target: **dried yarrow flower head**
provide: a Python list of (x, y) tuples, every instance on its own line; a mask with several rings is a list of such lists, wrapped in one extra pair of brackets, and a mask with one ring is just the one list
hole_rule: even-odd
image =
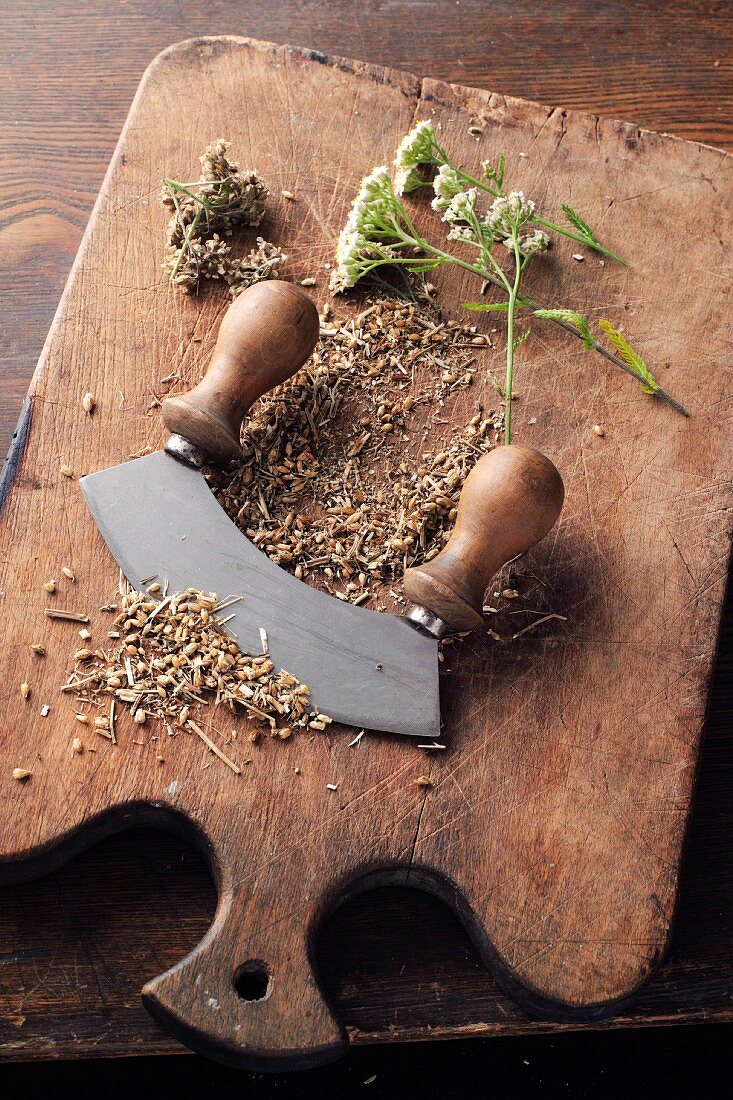
[(163, 266), (169, 271), (171, 282), (192, 294), (197, 289), (202, 278), (226, 281), (233, 296), (252, 283), (272, 276), (279, 263), (285, 258), (278, 248), (258, 238), (258, 248), (242, 259), (234, 256), (228, 239), (238, 226), (258, 226), (263, 218), (269, 189), (255, 171), (241, 171), (237, 163), (226, 158), (229, 142), (219, 139), (208, 146), (200, 160), (203, 177), (194, 183), (186, 184), (167, 178), (162, 182), (161, 203), (173, 212), (168, 225), (167, 242), (168, 254)]
[(226, 280), (229, 285), (230, 294), (235, 297), (253, 283), (276, 277), (278, 272), (278, 267), (287, 257), (278, 247), (266, 241), (261, 237), (257, 237), (257, 248), (252, 250), (246, 257), (231, 259), (228, 268)]
[[(172, 246), (178, 246), (183, 242), (187, 228), (201, 210), (217, 219), (217, 229), (225, 233), (241, 224), (258, 226), (264, 217), (265, 205), (269, 190), (264, 181), (253, 171), (241, 172), (237, 162), (228, 160), (225, 154), (230, 143), (219, 139), (208, 147), (200, 159), (202, 175), (198, 183), (184, 186), (196, 186), (200, 190), (194, 195), (188, 194), (174, 181), (165, 181), (161, 194), (161, 200), (176, 216), (172, 218), (170, 228)], [(176, 194), (176, 190), (182, 190), (181, 195)]]
[(219, 280), (226, 282), (233, 297), (252, 284), (275, 276), (279, 264), (286, 258), (279, 248), (258, 237), (256, 248), (243, 258), (232, 256), (230, 246), (216, 233), (208, 240), (192, 240), (189, 247), (190, 261), (181, 265), (173, 281), (191, 294), (197, 289), (200, 279)]

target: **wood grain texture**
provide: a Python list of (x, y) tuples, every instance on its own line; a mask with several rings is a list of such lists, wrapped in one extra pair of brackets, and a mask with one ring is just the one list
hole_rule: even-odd
[[(554, 590), (569, 593), (570, 633), (551, 631), (540, 658), (531, 640), (532, 663), (521, 667), (522, 647), (490, 663), (476, 650), (451, 680), (444, 707), (451, 728), (463, 729), (470, 709), (464, 704), (482, 674), (491, 703), (491, 745), (478, 744), (445, 765), (446, 780), (457, 781), (466, 800), (458, 819), (442, 814), (438, 800), (427, 800), (421, 823), (421, 855), (430, 864), (468, 845), (466, 826), (479, 806), (504, 823), (471, 867), (476, 879), (469, 900), (480, 912), (491, 943), (505, 945), (511, 975), (538, 993), (535, 1008), (549, 995), (585, 1007), (632, 991), (658, 959), (669, 928), (675, 868), (693, 782), (693, 756), (705, 707), (699, 694), (711, 670), (715, 631), (703, 642), (711, 583), (722, 601), (729, 548), (729, 516), (721, 513), (717, 537), (697, 525), (698, 505), (721, 488), (728, 506), (729, 383), (722, 379), (710, 405), (703, 377), (694, 382), (688, 364), (707, 356), (711, 372), (718, 369), (717, 343), (701, 351), (694, 324), (685, 337), (686, 317), (714, 325), (721, 298), (695, 283), (694, 271), (708, 271), (711, 253), (722, 276), (711, 284), (729, 294), (728, 261), (717, 232), (731, 161), (718, 152), (561, 109), (543, 110), (506, 98), (425, 81), (421, 104), (459, 147), (459, 160), (476, 155), (475, 140), (455, 119), (473, 117), (488, 128), (479, 153), (495, 161), (500, 147), (529, 152), (511, 171), (527, 192), (556, 207), (564, 189), (633, 259), (628, 269), (605, 267), (594, 284), (577, 278), (572, 264), (549, 264), (532, 288), (537, 301), (552, 295), (595, 317), (625, 314), (625, 326), (695, 406), (695, 428), (642, 404), (605, 371), (586, 379), (582, 398), (577, 389), (578, 353), (539, 332), (521, 416), (538, 418), (536, 444), (556, 463), (566, 484), (567, 504), (539, 573)], [(670, 279), (668, 256), (691, 203), (709, 223), (686, 251), (683, 272)], [(615, 425), (611, 447), (590, 434), (589, 408), (601, 410), (595, 421)], [(470, 282), (450, 276), (444, 289), (461, 302), (470, 296)], [(704, 488), (699, 476), (714, 453), (717, 471)], [(620, 862), (609, 875), (608, 853)], [(516, 880), (518, 859), (525, 873)]]
[[(725, 907), (725, 883), (731, 880), (730, 862), (727, 858), (725, 838), (731, 831), (726, 825), (724, 769), (731, 766), (723, 734), (723, 712), (719, 703), (718, 722), (713, 723), (709, 742), (708, 771), (703, 773), (703, 782), (699, 800), (707, 810), (692, 837), (691, 850), (692, 860), (688, 862), (688, 905), (683, 904), (676, 935), (677, 951), (660, 974), (646, 989), (642, 997), (648, 999), (648, 1019), (700, 1018), (700, 1014), (725, 1013), (725, 936), (715, 923), (716, 915)], [(617, 107), (609, 100), (615, 113), (630, 113), (664, 127), (675, 125), (663, 112), (678, 109), (680, 119), (688, 132), (705, 140), (724, 140), (724, 134), (715, 131), (715, 113), (730, 94), (730, 75), (724, 65), (708, 78), (707, 74), (717, 53), (725, 56), (726, 29), (724, 8), (702, 4), (686, 6), (680, 16), (686, 21), (686, 34), (671, 41), (663, 41), (670, 28), (669, 20), (677, 17), (667, 5), (656, 5), (657, 17), (641, 40), (632, 41), (626, 30), (634, 20), (623, 18), (625, 5), (604, 5), (604, 12), (608, 11), (608, 25), (612, 30), (614, 20), (621, 24), (613, 45), (628, 59), (634, 52), (639, 65), (635, 81), (624, 88), (619, 80), (614, 85)], [(481, 974), (474, 978), (472, 972), (461, 971), (461, 960), (451, 957), (449, 967), (440, 970), (435, 995), (426, 992), (429, 976), (438, 963), (433, 936), (427, 935), (420, 961), (425, 969), (419, 968), (401, 984), (397, 968), (388, 988), (402, 1006), (395, 1031), (385, 1030), (378, 977), (370, 988), (368, 953), (363, 969), (354, 971), (349, 982), (348, 968), (355, 960), (347, 956), (342, 989), (337, 990), (340, 1016), (353, 1024), (354, 1036), (394, 1037), (407, 1032), (413, 1022), (418, 1035), (443, 1021), (456, 1035), (460, 1030), (454, 1014), (447, 1021), (439, 1006), (441, 1000), (449, 1000), (450, 989), (459, 985), (472, 1021), (494, 1018), (496, 1026), (512, 1029), (514, 1022), (505, 1020), (506, 1013), (501, 997), (494, 1003), (494, 984)], [(179, 12), (167, 4), (147, 5), (150, 11), (142, 12), (143, 4), (128, 5), (127, 22), (116, 22), (123, 9), (116, 4), (100, 6), (112, 10), (96, 21), (91, 10), (100, 5), (88, 4), (86, 8), (85, 41), (89, 45), (83, 56), (75, 55), (74, 67), (90, 74), (98, 70), (105, 34), (120, 43), (119, 66), (102, 93), (103, 111), (91, 110), (89, 141), (106, 140), (110, 147), (132, 90), (119, 78), (120, 74), (133, 84), (140, 69), (134, 69), (137, 58), (185, 32), (179, 21)], [(52, 1016), (37, 1015), (37, 1033), (13, 1033), (26, 1054), (37, 1052), (43, 1045), (43, 1028), (54, 1035), (58, 1053), (78, 1052), (82, 1049), (124, 1049), (123, 1042), (113, 1035), (109, 1025), (106, 1004), (116, 1004), (125, 1021), (131, 1021), (129, 1031), (125, 1031), (131, 1050), (142, 1040), (150, 1050), (157, 1044), (166, 1045), (163, 1036), (157, 1037), (131, 998), (136, 978), (128, 975), (127, 998), (115, 1000), (116, 990), (107, 987), (104, 999), (96, 1003), (98, 1032), (80, 1030), (78, 1018), (66, 1029), (69, 990), (74, 986), (62, 969), (57, 972), (63, 986), (54, 987), (54, 960), (43, 950), (41, 991), (35, 989), (37, 982), (21, 991), (21, 982), (29, 977), (21, 958), (12, 963), (13, 973), (18, 979), (3, 987), (7, 997), (27, 1009), (30, 1002), (42, 1005), (46, 989), (49, 1003), (55, 1006)], [(518, 10), (512, 30), (523, 32), (525, 45), (541, 61), (528, 72), (519, 53), (506, 50), (493, 60), (491, 74), (491, 87), (498, 87), (505, 72), (514, 80), (517, 90), (526, 89), (528, 80), (535, 80), (539, 89), (535, 94), (540, 99), (560, 98), (565, 101), (578, 93), (587, 106), (598, 106), (615, 77), (606, 79), (598, 64), (600, 45), (598, 40), (590, 47), (581, 73), (565, 65), (562, 47), (570, 48), (567, 42), (547, 33), (548, 28), (532, 24), (533, 16)], [(53, 234), (48, 233), (46, 220), (33, 216), (31, 203), (25, 206), (12, 208), (12, 217), (18, 216), (13, 237), (7, 237), (21, 264), (36, 245), (44, 266), (36, 265), (31, 283), (24, 289), (11, 280), (2, 293), (13, 294), (20, 305), (3, 316), (19, 318), (18, 339), (5, 345), (12, 353), (18, 348), (20, 371), (28, 371), (28, 362), (33, 358), (33, 339), (38, 340), (46, 322), (39, 307), (40, 293), (46, 296), (46, 311), (54, 295), (53, 279), (58, 279), (75, 248), (73, 241), (65, 254), (53, 248)], [(431, 53), (426, 59), (428, 71), (449, 76), (473, 50), (483, 57), (483, 41), (480, 35), (468, 34), (462, 25), (429, 39)], [(32, 893), (20, 891), (3, 891), (3, 898), (10, 894), (18, 920), (10, 923), (23, 943), (32, 938), (33, 899), (52, 901), (54, 882), (48, 880), (33, 885)], [(64, 127), (68, 116), (87, 97), (100, 92), (89, 79), (74, 82), (69, 95), (46, 104), (43, 113), (47, 124)], [(29, 54), (22, 49), (8, 60), (16, 66), (18, 78), (25, 81), (25, 103), (33, 104), (33, 91), (43, 86), (33, 83), (40, 57), (48, 56), (48, 50)], [(353, 35), (352, 53), (365, 54), (347, 10), (342, 11), (336, 31), (329, 21), (314, 19), (322, 43), (328, 35), (337, 35), (340, 51)], [(350, 941), (357, 941), (362, 931), (366, 942), (371, 943), (382, 923), (380, 912), (363, 903), (360, 911), (362, 923), (350, 927), (346, 915), (340, 931), (351, 929)], [(64, 5), (55, 5), (60, 19), (52, 28), (59, 84), (64, 79), (65, 65), (64, 35), (71, 33), (72, 21), (64, 22)], [(379, 37), (380, 56), (399, 64), (402, 58), (391, 53), (401, 51), (401, 41), (407, 41), (405, 21), (395, 20), (395, 30)], [(198, 888), (188, 893), (186, 915), (192, 913), (202, 931), (206, 925), (207, 914), (197, 893), (205, 886), (199, 875)], [(73, 152), (85, 173), (95, 173), (95, 159), (85, 138), (79, 144), (78, 140)], [(411, 908), (409, 901), (403, 901), (388, 911), (394, 916), (424, 922), (425, 910)], [(411, 28), (433, 18), (435, 4), (412, 5)], [(49, 201), (53, 203), (66, 174), (66, 161), (55, 159), (55, 170), (58, 174), (50, 183), (52, 191)], [(284, 15), (295, 27), (289, 37), (297, 37), (299, 15), (291, 10), (292, 5), (280, 4), (277, 13), (278, 20)], [(680, 88), (685, 85), (685, 94), (677, 99), (666, 94), (665, 79), (673, 73)], [(43, 153), (46, 132), (36, 127), (35, 134), (41, 148), (25, 151), (33, 164)], [(410, 938), (397, 926), (388, 947), (405, 950)], [(146, 838), (146, 849), (162, 854), (167, 852), (165, 839)], [(128, 854), (128, 867), (135, 847), (120, 837), (112, 858), (119, 858), (118, 850)], [(97, 185), (93, 177), (90, 185), (77, 192), (73, 201), (88, 202)], [(76, 930), (74, 926), (66, 926), (59, 941), (59, 951), (71, 942)], [(209, 16), (187, 10), (187, 19), (204, 21), (203, 30), (210, 26)], [(491, 18), (499, 4), (481, 5), (481, 17)], [(621, 1020), (645, 1019), (646, 1004), (636, 1001), (643, 1006), (637, 1016), (631, 1013), (621, 1016)], [(85, 133), (86, 118), (74, 118), (74, 134)], [(411, 48), (421, 48), (426, 37), (410, 33)], [(115, 875), (108, 879), (106, 889), (111, 892), (122, 889)], [(265, 5), (247, 4), (249, 14), (254, 12), (259, 19)], [(360, 13), (360, 20), (369, 29), (372, 11)], [(311, 4), (304, 16), (308, 20), (321, 5)], [(560, 91), (542, 91), (545, 80), (549, 89), (554, 78)], [(219, 4), (200, 5), (216, 15)], [(433, 932), (449, 934), (450, 929), (437, 925)], [(32, 44), (36, 28), (25, 26)], [(238, 8), (238, 4), (227, 4), (227, 15)], [(97, 913), (89, 913), (89, 924), (94, 925)], [(590, 12), (590, 19), (605, 17), (597, 12)], [(107, 160), (104, 152), (97, 160), (98, 166)], [(115, 110), (118, 120), (106, 125)], [(13, 417), (13, 410), (6, 401), (3, 406)], [(486, 74), (477, 70), (477, 80), (482, 81)], [(134, 33), (125, 34), (125, 27), (134, 26)], [(623, 108), (624, 94), (632, 106)], [(134, 956), (134, 943), (125, 948)], [(130, 967), (136, 972), (135, 960), (130, 957)], [(330, 946), (333, 951), (338, 942), (331, 939)], [(76, 222), (75, 233), (79, 231), (80, 217)], [(85, 1002), (81, 999), (79, 1012), (83, 1011)], [(514, 1009), (517, 1020), (523, 1014)], [(372, 47), (372, 43), (366, 40), (362, 45)], [(63, 212), (64, 201), (56, 207)], [(562, 11), (574, 6), (563, 4)], [(602, 35), (603, 45), (610, 36)], [(7, 905), (3, 912), (8, 916), (10, 911)], [(417, 979), (414, 989), (409, 980)], [(676, 59), (667, 65), (667, 57)], [(728, 110), (722, 118), (731, 117)], [(657, 74), (647, 79), (647, 73)]]
[[(412, 118), (431, 114), (462, 157), (496, 156), (500, 142), (517, 181), (549, 205), (560, 189), (598, 221), (621, 252), (633, 238), (651, 242), (635, 264), (578, 289), (572, 264), (554, 262), (545, 276), (564, 299), (588, 312), (625, 309), (674, 388), (696, 411), (690, 422), (630, 393), (624, 379), (599, 371), (592, 391), (593, 415), (610, 425), (606, 440), (589, 434), (589, 412), (576, 401), (577, 355), (549, 333), (524, 368), (524, 417), (537, 417), (536, 440), (565, 473), (569, 501), (560, 526), (530, 566), (561, 598), (573, 628), (498, 651), (481, 638), (464, 645), (445, 684), (444, 715), (453, 746), (431, 769), (434, 789), (422, 792), (410, 779), (419, 762), (414, 749), (387, 738), (370, 741), (355, 770), (346, 737), (274, 747), (242, 783), (216, 768), (202, 773), (198, 745), (180, 739), (155, 767), (156, 745), (136, 755), (122, 722), (119, 747), (73, 759), (63, 716), (50, 727), (30, 702), (8, 696), (4, 771), (38, 756), (31, 782), (10, 787), (2, 825), (6, 875), (31, 875), (90, 839), (131, 821), (166, 820), (198, 839), (216, 874), (220, 902), (212, 929), (189, 957), (146, 989), (156, 1015), (194, 1047), (251, 1067), (295, 1066), (332, 1057), (343, 1047), (341, 1032), (314, 979), (310, 961), (314, 932), (332, 904), (354, 890), (388, 877), (433, 890), (456, 907), (503, 984), (524, 1004), (566, 1015), (592, 1015), (636, 990), (666, 945), (725, 576), (728, 440), (724, 375), (706, 376), (693, 325), (680, 316), (667, 266), (668, 243), (694, 195), (697, 232), (686, 257), (688, 314), (703, 318), (713, 347), (723, 339), (720, 317), (692, 276), (731, 235), (714, 198), (730, 167), (723, 154), (617, 124), (437, 83), (293, 50), (230, 40), (210, 40), (171, 48), (150, 69), (132, 111), (35, 380), (29, 441), (3, 514), (6, 610), (16, 625), (13, 648), (2, 651), (3, 683), (21, 682), (44, 605), (40, 582), (68, 557), (79, 575), (74, 601), (94, 606), (109, 586), (107, 561), (75, 487), (57, 468), (65, 460), (82, 472), (125, 459), (131, 441), (156, 443), (161, 425), (141, 419), (142, 403), (163, 363), (181, 362), (187, 385), (196, 373), (194, 333), (210, 344), (218, 301), (181, 302), (156, 270), (160, 209), (148, 200), (163, 172), (190, 164), (215, 127), (238, 137), (276, 193), (285, 186), (302, 196), (298, 214), (279, 209), (270, 226), (276, 239), (288, 240), (293, 276), (322, 268), (358, 177), (371, 166), (374, 148), (391, 148)], [(49, 655), (35, 675), (32, 699), (54, 698), (68, 646), (68, 626), (49, 629)], [(236, 997), (232, 975), (248, 959), (264, 964), (273, 977), (267, 998), (252, 1004)], [(270, 95), (264, 127), (241, 129), (238, 96), (263, 101)], [(99, 399), (93, 423), (73, 416), (81, 370)], [(208, 89), (197, 110), (183, 117), (179, 102), (194, 78)], [(451, 275), (442, 282), (446, 301), (465, 300), (468, 287)], [(487, 127), (480, 151), (466, 127), (477, 118)], [(339, 797), (330, 800), (324, 784), (337, 776)], [(34, 559), (22, 533), (34, 531)], [(295, 758), (304, 772), (293, 787)], [(654, 685), (640, 701), (638, 683)]]

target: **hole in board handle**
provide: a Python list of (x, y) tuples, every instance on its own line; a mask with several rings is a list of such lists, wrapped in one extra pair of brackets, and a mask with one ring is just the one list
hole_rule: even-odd
[(261, 962), (250, 960), (241, 965), (234, 974), (234, 987), (239, 998), (246, 1002), (254, 1002), (266, 999), (270, 992), (272, 979), (267, 967)]

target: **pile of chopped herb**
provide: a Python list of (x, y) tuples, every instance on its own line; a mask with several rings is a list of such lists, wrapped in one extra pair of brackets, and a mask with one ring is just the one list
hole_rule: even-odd
[[(143, 727), (149, 717), (163, 721), (170, 736), (187, 731), (196, 735), (234, 770), (239, 770), (198, 723), (203, 706), (222, 704), (269, 728), (272, 736), (284, 741), (298, 729), (321, 733), (331, 721), (312, 704), (310, 689), (287, 671), (276, 669), (268, 654), (266, 636), (263, 631), (263, 654), (244, 654), (226, 631), (219, 616), (235, 599), (219, 601), (215, 594), (191, 590), (165, 596), (131, 590), (122, 595), (111, 635), (121, 640), (113, 650), (82, 648), (73, 655), (74, 667), (62, 691), (74, 694), (77, 721), (114, 743), (116, 705), (128, 708), (135, 723)], [(259, 733), (255, 728), (249, 740), (257, 740)]]
[[(207, 473), (219, 502), (255, 545), (298, 578), (307, 578), (337, 597), (360, 605), (380, 597), (384, 586), (399, 582), (406, 568), (434, 557), (447, 541), (454, 522), (460, 490), (474, 462), (495, 444), (503, 426), (501, 414), (484, 410), (478, 401), (463, 428), (453, 428), (453, 406), (465, 395), (477, 372), (477, 356), (489, 348), (489, 338), (442, 316), (433, 304), (379, 297), (354, 318), (335, 321), (323, 318), (320, 341), (312, 358), (299, 373), (261, 401), (242, 431), (243, 457), (235, 466)], [(391, 596), (401, 602), (400, 591), (389, 589)]]

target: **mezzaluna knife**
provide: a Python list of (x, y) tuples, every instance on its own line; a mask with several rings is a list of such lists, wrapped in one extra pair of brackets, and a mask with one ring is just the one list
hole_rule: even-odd
[(340, 723), (433, 740), (439, 737), (438, 642), (446, 633), (481, 627), (483, 596), (490, 579), (501, 566), (536, 543), (553, 527), (563, 504), (563, 483), (554, 465), (537, 450), (512, 445), (497, 448), (479, 460), (463, 486), (454, 532), (444, 549), (427, 564), (405, 571), (405, 592), (415, 605), (406, 616), (374, 612), (339, 600), (307, 585), (273, 563), (244, 536), (216, 501), (201, 471), (206, 462), (226, 462), (239, 456), (241, 421), (257, 398), (292, 375), (309, 357), (318, 339), (319, 319), (314, 303), (299, 287), (275, 279), (254, 285), (239, 296), (225, 313), (207, 374), (192, 391), (165, 399), (161, 416), (171, 435), (163, 450), (84, 477), (79, 484), (105, 542), (131, 585), (139, 590), (151, 575), (166, 577), (172, 592), (190, 587), (242, 598), (228, 609), (227, 627), (244, 653), (261, 650), (261, 628), (266, 630), (271, 660), (309, 686), (318, 709)]

